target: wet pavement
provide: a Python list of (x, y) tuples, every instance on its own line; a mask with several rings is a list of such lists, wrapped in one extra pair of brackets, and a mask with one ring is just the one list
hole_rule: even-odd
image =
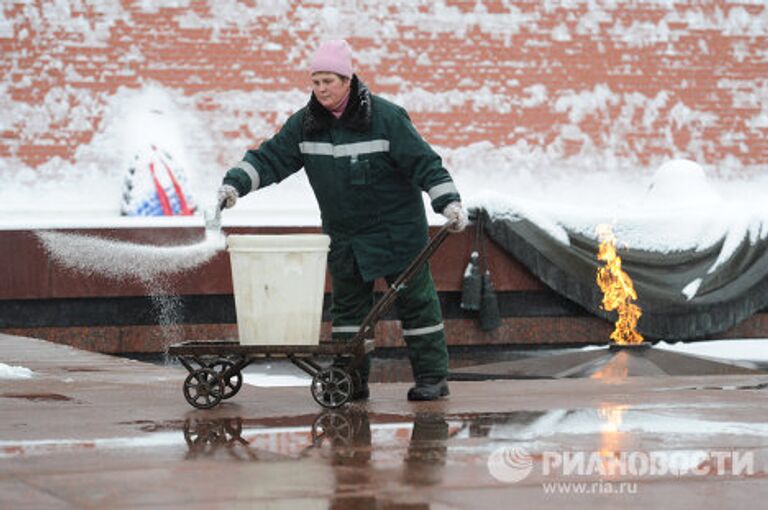
[(307, 387), (262, 388), (246, 385), (235, 397), (208, 411), (192, 409), (180, 391), (187, 370), (86, 352), (38, 340), (0, 335), (0, 363), (33, 369), (31, 379), (0, 379), (0, 508), (26, 509), (37, 508), (335, 508), (339, 509), (498, 508), (732, 508), (755, 507), (768, 493), (768, 375), (747, 375), (624, 377), (619, 374), (600, 378), (451, 382), (452, 397), (441, 402), (411, 403), (404, 399), (409, 383), (372, 383), (372, 400), (325, 411), (314, 402)]

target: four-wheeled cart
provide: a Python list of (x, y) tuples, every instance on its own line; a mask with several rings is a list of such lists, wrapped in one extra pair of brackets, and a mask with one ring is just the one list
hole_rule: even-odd
[[(316, 345), (245, 345), (232, 341), (193, 341), (170, 345), (168, 354), (176, 356), (189, 373), (184, 382), (183, 393), (187, 401), (195, 408), (206, 409), (213, 408), (223, 400), (231, 398), (237, 394), (243, 383), (242, 370), (257, 360), (272, 358), (287, 359), (312, 377), (311, 393), (316, 402), (326, 408), (336, 408), (348, 402), (361, 382), (357, 373), (367, 354), (374, 350), (373, 332), (375, 324), (394, 302), (398, 293), (412, 278), (437, 249), (448, 235), (451, 224), (447, 223), (434, 235), (425, 247), (376, 303), (352, 339), (345, 341), (322, 341)], [(316, 357), (331, 357), (334, 362), (329, 366), (322, 366)]]

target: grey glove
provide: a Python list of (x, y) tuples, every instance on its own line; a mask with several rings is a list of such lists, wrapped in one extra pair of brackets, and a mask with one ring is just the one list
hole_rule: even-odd
[(455, 201), (450, 203), (443, 209), (442, 214), (453, 224), (449, 229), (451, 232), (456, 233), (463, 231), (467, 226), (469, 221), (467, 212), (462, 206), (461, 202)]
[(236, 188), (231, 185), (227, 184), (222, 184), (218, 190), (217, 195), (217, 203), (222, 204), (223, 208), (232, 208), (236, 203), (239, 197), (239, 193)]

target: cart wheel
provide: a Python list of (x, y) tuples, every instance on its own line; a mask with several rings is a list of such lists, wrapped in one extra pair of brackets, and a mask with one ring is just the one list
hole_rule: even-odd
[(208, 409), (214, 407), (220, 403), (225, 390), (224, 383), (215, 371), (209, 368), (202, 368), (196, 370), (188, 375), (184, 383), (183, 392), (186, 399), (193, 407), (200, 409)]
[[(228, 399), (234, 397), (242, 387), (243, 380), (241, 372), (239, 371), (229, 376), (224, 382), (224, 390), (221, 399)], [(234, 363), (225, 359), (219, 359), (209, 367), (216, 372), (219, 376), (234, 366)]]
[(342, 369), (332, 367), (319, 371), (313, 378), (311, 386), (312, 396), (317, 403), (326, 408), (335, 408), (340, 406), (349, 401), (353, 392), (353, 384), (351, 376)]
[(187, 419), (184, 424), (183, 429), (184, 437), (187, 444), (190, 449), (199, 452), (203, 451), (211, 443), (210, 422), (203, 420), (193, 420)]
[(325, 411), (314, 420), (312, 427), (312, 437), (314, 445), (318, 445), (325, 439), (329, 439), (331, 446), (350, 446), (353, 435), (353, 427), (345, 414), (337, 411)]
[(223, 423), (223, 430), (227, 444), (231, 444), (237, 442), (248, 444), (241, 436), (242, 432), (242, 417), (225, 419)]
[(183, 426), (183, 431), (185, 440), (190, 449), (202, 450), (211, 445), (217, 446), (222, 444), (227, 445), (237, 442), (242, 442), (242, 418), (228, 418), (212, 420), (201, 420), (187, 419)]

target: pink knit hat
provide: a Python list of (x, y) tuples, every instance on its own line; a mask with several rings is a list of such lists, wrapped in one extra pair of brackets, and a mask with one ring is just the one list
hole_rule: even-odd
[(317, 72), (332, 72), (348, 78), (352, 78), (353, 72), (351, 61), (351, 49), (349, 45), (344, 39), (339, 40), (331, 40), (324, 43), (317, 49), (312, 59), (310, 66), (311, 75)]

